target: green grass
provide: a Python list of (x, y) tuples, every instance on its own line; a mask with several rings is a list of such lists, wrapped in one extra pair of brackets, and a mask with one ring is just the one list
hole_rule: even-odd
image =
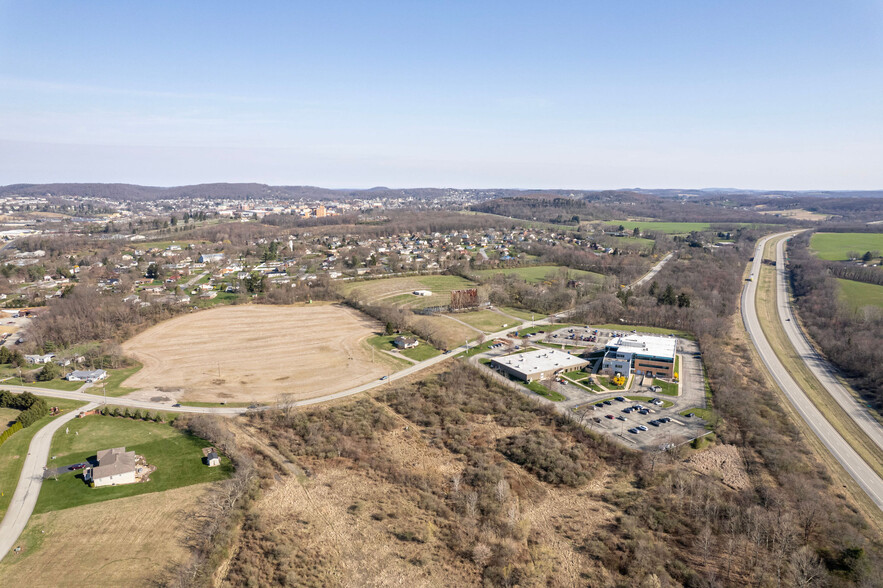
[(202, 308), (206, 308), (222, 304), (231, 304), (240, 298), (243, 295), (230, 292), (219, 292), (215, 298), (211, 299), (201, 299), (197, 297), (192, 297), (190, 303), (192, 305)]
[(655, 221), (626, 221), (613, 220), (609, 221), (603, 221), (605, 225), (617, 226), (622, 225), (625, 231), (631, 233), (636, 226), (641, 231), (650, 231), (671, 234), (685, 234), (694, 231), (706, 231), (710, 230), (710, 223), (704, 222), (677, 222)]
[(528, 310), (518, 309), (511, 307), (497, 307), (503, 312), (512, 316), (525, 320), (540, 320), (547, 317), (547, 315), (532, 312)]
[(561, 394), (550, 389), (544, 386), (538, 382), (534, 381), (535, 382), (526, 383), (526, 387), (537, 394), (552, 401), (558, 402), (566, 400), (566, 397)]
[(883, 308), (883, 286), (850, 280), (842, 279), (836, 279), (840, 286), (840, 297), (855, 310), (865, 306), (875, 306)]
[(669, 382), (659, 379), (654, 379), (654, 385), (660, 386), (661, 390), (660, 393), (665, 395), (672, 396), (678, 396), (678, 384)]
[(23, 382), (16, 376), (5, 381), (3, 384), (21, 386), (43, 388), (65, 391), (76, 391), (86, 383), (84, 382), (70, 382), (66, 380), (57, 379), (49, 381), (36, 381), (31, 383), (27, 382)]
[(856, 252), (861, 255), (868, 251), (883, 251), (883, 233), (816, 233), (811, 236), (810, 246), (814, 253), (822, 259), (834, 261), (839, 260), (849, 260), (849, 252)]
[(540, 283), (545, 281), (549, 278), (555, 278), (562, 275), (567, 279), (587, 280), (598, 283), (603, 282), (604, 276), (593, 272), (559, 266), (549, 265), (541, 265), (513, 268), (505, 268), (482, 270), (474, 272), (477, 276), (488, 278), (499, 274), (512, 275), (516, 275), (529, 283)]
[(129, 377), (141, 369), (142, 365), (139, 363), (128, 368), (114, 369), (107, 369), (108, 374), (107, 378), (88, 389), (87, 393), (100, 396), (104, 396), (105, 390), (108, 397), (119, 397), (130, 393), (136, 390), (136, 388), (122, 387), (121, 383)]
[(520, 323), (510, 318), (495, 312), (488, 310), (480, 310), (461, 313), (457, 313), (452, 316), (482, 331), (490, 333), (499, 331), (506, 328), (510, 328), (516, 330)]
[(655, 241), (651, 239), (628, 237), (606, 237), (616, 242), (616, 246), (619, 247), (631, 249), (650, 250), (655, 245)]
[[(28, 448), (32, 439), (40, 429), (57, 417), (53, 416), (46, 416), (30, 426), (19, 431), (10, 437), (0, 448), (0, 520), (4, 516), (18, 482)], [(66, 412), (83, 406), (87, 403), (61, 399), (46, 399), (50, 406), (56, 406)]]
[(575, 378), (569, 377), (570, 374), (564, 374), (564, 378), (568, 380), (573, 384), (593, 392), (604, 392), (601, 388), (596, 385), (590, 377), (582, 372), (586, 376)]
[(470, 357), (488, 351), (493, 343), (493, 340), (489, 340), (479, 345), (470, 346), (469, 350), (458, 354), (457, 357), (465, 358)]
[(34, 513), (53, 511), (102, 501), (160, 491), (201, 483), (221, 480), (232, 474), (232, 465), (228, 458), (222, 457), (221, 467), (209, 468), (202, 463), (201, 448), (208, 446), (208, 442), (181, 432), (169, 425), (128, 419), (94, 415), (72, 421), (69, 426), (70, 432), (66, 434), (64, 430), (58, 431), (52, 441), (51, 455), (56, 457), (50, 464), (61, 466), (84, 461), (95, 456), (98, 450), (123, 446), (145, 457), (148, 464), (157, 466), (157, 470), (151, 474), (149, 482), (110, 487), (90, 488), (83, 481), (80, 473), (72, 472), (60, 475), (57, 480), (45, 480)]
[(625, 386), (618, 386), (613, 384), (608, 376), (602, 376), (598, 375), (598, 380), (601, 384), (603, 386), (609, 390), (617, 391), (619, 390), (623, 390)]
[[(441, 352), (418, 337), (419, 344), (416, 348), (399, 350), (394, 346), (393, 342), (399, 335), (380, 335), (371, 337), (366, 341), (375, 348), (386, 351), (392, 351), (397, 350), (400, 355), (407, 357), (416, 361), (423, 361), (438, 356)], [(406, 334), (403, 336), (416, 337), (411, 334)]]
[(695, 416), (704, 420), (708, 423), (709, 428), (713, 428), (717, 423), (719, 419), (718, 415), (714, 410), (705, 408), (695, 408), (684, 410), (678, 413), (682, 416), (685, 416), (690, 413), (694, 413)]
[(18, 417), (21, 411), (9, 408), (0, 408), (0, 433), (6, 430)]
[[(625, 396), (626, 399), (638, 402), (651, 402), (655, 397), (643, 396)], [(663, 405), (662, 403), (661, 408), (667, 408), (673, 406), (673, 402), (661, 398)], [(656, 404), (652, 406), (657, 406)]]

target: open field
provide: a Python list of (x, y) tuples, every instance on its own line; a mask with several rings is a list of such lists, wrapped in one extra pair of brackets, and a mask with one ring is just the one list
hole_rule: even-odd
[(603, 224), (616, 226), (623, 225), (625, 232), (632, 232), (636, 226), (642, 231), (651, 231), (672, 234), (684, 234), (693, 231), (705, 231), (710, 230), (710, 223), (704, 222), (676, 222), (654, 221), (634, 221), (613, 220), (609, 221), (604, 221)]
[[(30, 426), (15, 433), (0, 447), (0, 520), (4, 516), (15, 490), (31, 440), (41, 428), (57, 416), (46, 416)], [(51, 399), (50, 405), (58, 407), (64, 411), (70, 411), (85, 405), (87, 403), (61, 399)]]
[(268, 306), (254, 305), (226, 306), (182, 316), (156, 325), (123, 344), (124, 351), (142, 363), (144, 367), (126, 380), (126, 386), (140, 389), (135, 394), (148, 396), (161, 392), (182, 401), (220, 402), (273, 401), (279, 394), (290, 393), (301, 399), (346, 389), (385, 375), (389, 369), (385, 359), (379, 357), (372, 363), (370, 349), (364, 341), (380, 331), (380, 325), (368, 317), (344, 306), (315, 304), (298, 306)]
[(17, 418), (21, 411), (9, 408), (0, 408), (0, 433), (1, 433), (12, 425)]
[(832, 261), (849, 259), (848, 253), (856, 252), (860, 255), (868, 251), (883, 251), (883, 233), (814, 233), (810, 241), (810, 248), (819, 258)]
[(852, 307), (856, 309), (866, 306), (872, 306), (883, 307), (883, 286), (850, 280), (842, 279), (836, 279), (840, 286), (842, 298)]
[(497, 307), (503, 312), (512, 316), (525, 320), (540, 320), (546, 318), (547, 315), (532, 312), (528, 310), (514, 308), (512, 307)]
[(0, 576), (8, 586), (90, 585), (95, 586), (137, 586), (158, 585), (163, 573), (187, 561), (190, 553), (188, 544), (194, 521), (200, 515), (201, 503), (211, 485), (204, 484), (153, 494), (114, 500), (112, 508), (102, 504), (87, 505), (61, 511), (33, 515), (19, 541), (23, 551), (9, 554), (0, 565)]
[[(367, 301), (384, 300), (392, 304), (409, 308), (421, 308), (446, 305), (450, 303), (450, 290), (472, 288), (477, 285), (459, 276), (441, 275), (429, 275), (375, 279), (360, 281), (352, 281), (341, 284), (340, 291), (343, 295), (348, 296), (354, 294)], [(424, 297), (411, 294), (416, 290), (430, 290), (433, 295)]]
[(603, 281), (604, 275), (588, 271), (550, 265), (543, 265), (539, 266), (531, 266), (515, 268), (506, 268), (482, 270), (473, 273), (481, 277), (489, 277), (497, 274), (516, 275), (530, 283), (539, 283), (544, 281), (550, 277), (555, 277), (561, 274), (566, 275), (568, 279), (587, 280), (597, 282)]
[(50, 512), (102, 501), (162, 491), (207, 482), (219, 481), (229, 476), (233, 469), (229, 459), (222, 455), (220, 467), (209, 468), (202, 463), (202, 448), (209, 444), (205, 441), (181, 432), (170, 425), (124, 418), (92, 415), (72, 421), (66, 427), (70, 431), (60, 430), (54, 436), (50, 453), (52, 465), (63, 466), (85, 461), (94, 457), (98, 450), (124, 446), (128, 450), (144, 456), (148, 464), (158, 467), (147, 482), (109, 487), (91, 488), (83, 481), (81, 472), (71, 472), (60, 475), (57, 480), (45, 480), (34, 513)]
[(437, 338), (444, 342), (444, 347), (450, 349), (462, 345), (466, 341), (476, 339), (481, 333), (466, 325), (451, 319), (450, 317), (442, 315), (434, 315), (432, 316), (421, 316), (417, 318), (417, 322), (422, 325), (421, 332), (431, 332)]
[(761, 214), (791, 218), (800, 220), (819, 221), (823, 221), (828, 219), (830, 215), (827, 215), (802, 209), (789, 209), (785, 210), (762, 210), (756, 211)]
[[(812, 402), (825, 416), (829, 422), (878, 475), (883, 475), (883, 451), (871, 440), (842, 408), (815, 377), (791, 344), (781, 325), (776, 305), (775, 286), (775, 267), (764, 264), (761, 266), (756, 299), (756, 308), (762, 330), (780, 361)], [(771, 239), (766, 245), (763, 258), (773, 260), (777, 239)]]
[(649, 250), (654, 246), (655, 242), (654, 240), (640, 237), (608, 237), (615, 241), (618, 247), (622, 247), (637, 250)]
[(453, 314), (452, 316), (482, 331), (489, 332), (496, 332), (508, 327), (516, 328), (521, 323), (508, 317), (490, 310), (479, 310), (477, 311), (465, 312)]

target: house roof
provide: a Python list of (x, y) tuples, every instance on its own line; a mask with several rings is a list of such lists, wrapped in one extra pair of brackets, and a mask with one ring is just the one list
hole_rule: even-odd
[(98, 451), (96, 456), (99, 462), (98, 466), (93, 468), (92, 473), (92, 478), (97, 479), (106, 477), (135, 471), (135, 451), (126, 451), (124, 447), (116, 448)]

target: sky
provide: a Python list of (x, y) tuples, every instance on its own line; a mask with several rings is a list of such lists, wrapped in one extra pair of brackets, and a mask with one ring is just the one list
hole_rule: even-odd
[(56, 2), (0, 0), (0, 183), (119, 182), (166, 186), (210, 182), (253, 182), (345, 188), (391, 187), (560, 188), (587, 189), (630, 188), (883, 189), (883, 1), (588, 1), (316, 1)]

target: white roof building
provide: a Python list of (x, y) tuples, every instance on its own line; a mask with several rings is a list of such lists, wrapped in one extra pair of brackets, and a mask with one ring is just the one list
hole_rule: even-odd
[(665, 337), (631, 334), (610, 339), (606, 346), (608, 350), (614, 350), (624, 354), (630, 354), (649, 359), (664, 359), (673, 360), (676, 353), (676, 339), (672, 337)]
[(490, 364), (499, 370), (529, 382), (536, 380), (551, 378), (560, 373), (579, 369), (588, 364), (587, 360), (560, 350), (550, 349), (543, 349), (521, 353), (518, 353), (492, 359)]

